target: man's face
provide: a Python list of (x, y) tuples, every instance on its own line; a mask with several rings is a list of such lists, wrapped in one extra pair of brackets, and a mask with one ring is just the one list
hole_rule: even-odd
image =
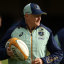
[(38, 15), (28, 14), (27, 19), (28, 23), (27, 21), (27, 24), (33, 26), (31, 27), (36, 27), (40, 25), (41, 17), (41, 15)]

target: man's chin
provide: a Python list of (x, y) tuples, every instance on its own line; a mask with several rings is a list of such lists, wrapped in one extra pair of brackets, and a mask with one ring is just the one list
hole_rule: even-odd
[(39, 24), (37, 24), (36, 27), (41, 25)]

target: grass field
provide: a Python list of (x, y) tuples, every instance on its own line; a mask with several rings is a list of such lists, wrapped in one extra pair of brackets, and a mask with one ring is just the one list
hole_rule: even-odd
[(8, 60), (4, 60), (3, 59), (2, 64), (8, 64)]

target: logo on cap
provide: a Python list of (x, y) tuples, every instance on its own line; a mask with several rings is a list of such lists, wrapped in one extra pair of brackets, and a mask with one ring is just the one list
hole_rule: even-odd
[(33, 6), (35, 7), (33, 8), (37, 9), (41, 9), (40, 8), (37, 4)]

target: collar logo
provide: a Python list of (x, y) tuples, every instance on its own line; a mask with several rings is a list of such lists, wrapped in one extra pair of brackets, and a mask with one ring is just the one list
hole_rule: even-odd
[(19, 35), (20, 38), (23, 34), (23, 33), (22, 31)]

